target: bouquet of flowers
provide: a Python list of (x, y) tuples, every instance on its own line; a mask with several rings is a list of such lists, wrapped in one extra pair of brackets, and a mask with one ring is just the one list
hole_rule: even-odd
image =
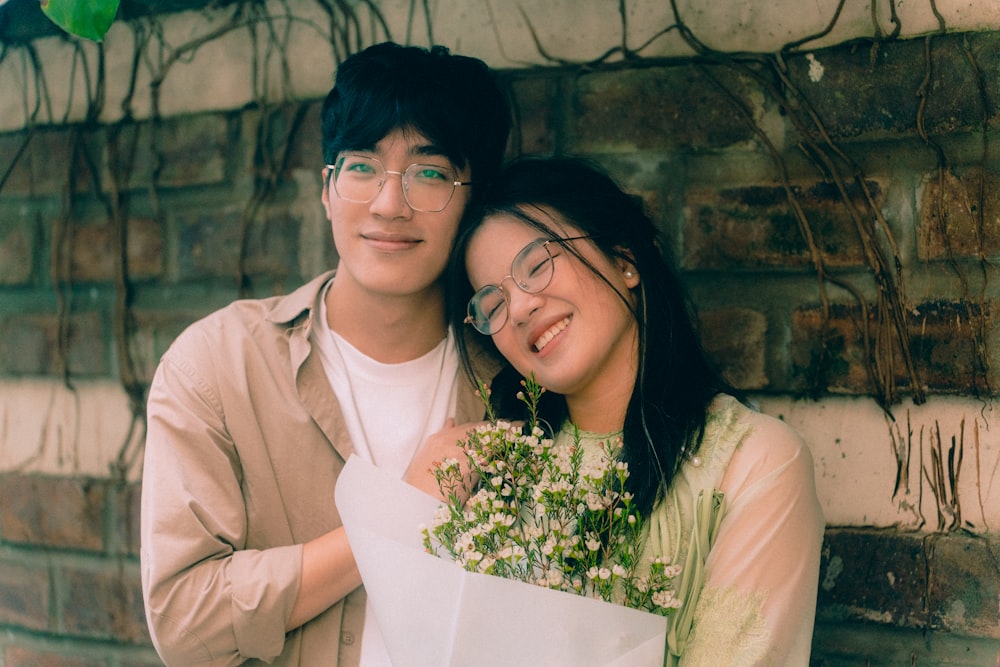
[[(465, 445), (466, 465), (453, 458), (439, 463), (434, 470), (438, 485), (448, 501), (440, 506), (429, 526), (422, 527), (423, 543), (429, 553), (448, 556), (468, 571), (494, 575), (557, 590), (591, 597), (666, 616), (681, 606), (672, 586), (681, 569), (660, 558), (641, 563), (642, 521), (624, 485), (629, 475), (627, 464), (620, 460), (621, 438), (606, 442), (589, 450), (582, 445), (578, 432), (571, 441), (546, 438), (538, 420), (538, 401), (544, 391), (531, 376), (524, 381), (517, 397), (527, 406), (529, 417), (524, 428), (497, 418), (490, 403), (489, 389), (481, 384), (479, 393), (486, 406), (488, 423), (471, 432)], [(464, 470), (471, 470), (475, 485), (471, 490)]]

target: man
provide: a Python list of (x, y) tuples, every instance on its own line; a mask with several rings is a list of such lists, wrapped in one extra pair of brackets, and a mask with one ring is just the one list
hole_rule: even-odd
[(142, 503), (142, 582), (148, 622), (157, 651), (167, 665), (364, 665), (388, 663), (333, 499), (338, 475), (350, 454), (357, 454), (419, 486), (428, 487), (427, 463), (436, 453), (420, 449), (426, 438), (453, 420), (459, 424), (481, 417), (482, 407), (460, 375), (452, 336), (447, 326), (441, 278), (464, 207), (499, 171), (510, 128), (505, 99), (488, 68), (480, 60), (454, 55), (439, 46), (429, 50), (384, 43), (345, 59), (322, 109), (324, 159), (322, 200), (340, 259), (337, 271), (321, 275), (288, 296), (236, 302), (189, 327), (164, 355), (150, 389)]

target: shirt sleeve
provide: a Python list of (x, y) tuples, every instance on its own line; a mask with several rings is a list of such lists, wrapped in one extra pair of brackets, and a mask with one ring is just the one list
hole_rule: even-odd
[(786, 424), (765, 415), (753, 414), (753, 430), (735, 452), (721, 484), (726, 500), (723, 520), (705, 566), (705, 585), (697, 605), (691, 638), (680, 664), (689, 667), (708, 665), (809, 665), (824, 522), (816, 494), (812, 456), (802, 440)]
[[(285, 621), (296, 599), (301, 575), (301, 544), (260, 550), (247, 549), (247, 511), (241, 490), (244, 483), (239, 455), (228, 431), (219, 399), (203, 370), (212, 366), (209, 359), (167, 353), (158, 369), (151, 386), (147, 409), (148, 422), (141, 501), (141, 560), (143, 597), (153, 642), (166, 665), (236, 665), (252, 657), (269, 661), (283, 651)], [(189, 344), (187, 352), (197, 354)]]

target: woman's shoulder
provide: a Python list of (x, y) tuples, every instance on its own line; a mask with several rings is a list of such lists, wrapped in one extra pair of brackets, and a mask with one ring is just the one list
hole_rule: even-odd
[(735, 397), (719, 397), (713, 403), (713, 409), (718, 405), (722, 416), (727, 414), (731, 432), (738, 434), (739, 440), (734, 446), (725, 477), (731, 482), (740, 480), (740, 484), (751, 483), (795, 465), (811, 471), (812, 467), (811, 453), (801, 436), (787, 423), (741, 403)]
[(736, 450), (755, 449), (761, 447), (771, 451), (784, 451), (790, 454), (806, 446), (801, 437), (792, 427), (782, 420), (766, 414), (728, 394), (718, 394), (710, 405), (706, 425), (706, 431), (714, 430), (726, 432), (739, 438), (736, 444)]

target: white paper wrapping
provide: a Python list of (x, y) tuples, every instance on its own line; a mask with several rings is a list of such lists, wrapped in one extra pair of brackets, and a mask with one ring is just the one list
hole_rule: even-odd
[(467, 572), (452, 562), (424, 552), (419, 525), (428, 524), (441, 501), (397, 480), (362, 459), (351, 457), (338, 480), (335, 498), (374, 612), (394, 667), (545, 666), (659, 667), (663, 665), (667, 618), (598, 600), (487, 575)]

